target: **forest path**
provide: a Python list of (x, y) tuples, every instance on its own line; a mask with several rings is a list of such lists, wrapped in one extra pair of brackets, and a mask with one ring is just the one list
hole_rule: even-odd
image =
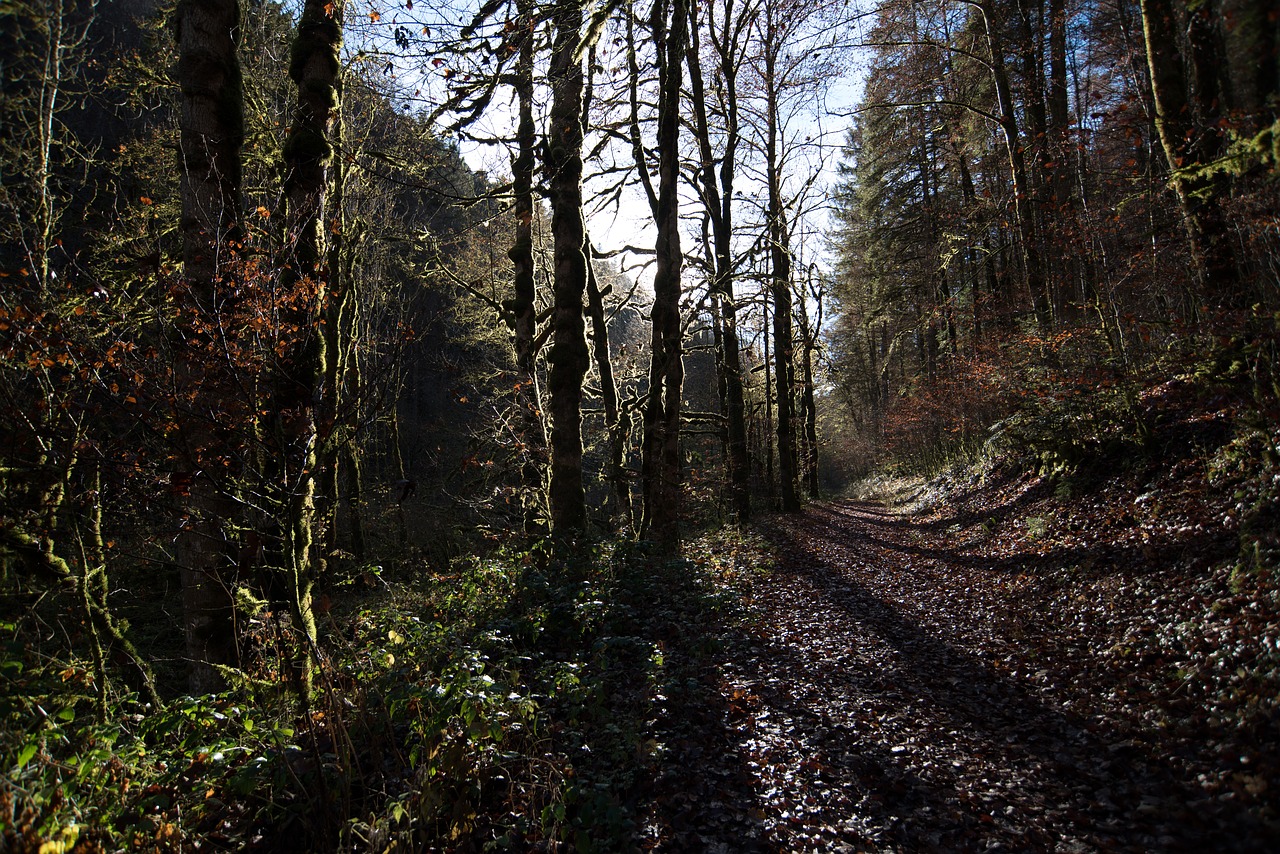
[(675, 717), (699, 716), (700, 735), (686, 735), (657, 791), (663, 831), (648, 843), (658, 849), (724, 851), (1139, 851), (1264, 850), (1266, 830), (1230, 797), (1211, 797), (1195, 779), (1196, 761), (1163, 744), (1159, 732), (1137, 734), (1131, 720), (1122, 720), (1088, 698), (1111, 688), (1089, 680), (1105, 662), (1083, 661), (1079, 640), (1044, 632), (1045, 614), (1017, 612), (1044, 607), (1039, 597), (1017, 595), (1021, 565), (975, 558), (957, 524), (928, 523), (868, 502), (844, 502), (814, 506), (801, 515), (772, 517), (758, 526), (780, 553), (780, 567), (752, 582), (752, 619), (746, 632), (732, 632), (716, 675), (702, 681), (718, 680), (719, 708), (672, 712)]

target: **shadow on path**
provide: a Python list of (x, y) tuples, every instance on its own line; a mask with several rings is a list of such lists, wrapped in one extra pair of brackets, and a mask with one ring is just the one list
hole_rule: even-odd
[[(993, 629), (949, 612), (970, 601), (966, 581), (979, 562), (931, 543), (905, 542), (910, 523), (871, 504), (815, 508), (802, 517), (777, 517), (762, 527), (784, 557), (780, 570), (756, 588), (757, 604), (763, 612), (757, 637), (741, 639), (730, 679), (757, 700), (741, 722), (748, 764), (760, 770), (765, 809), (779, 805), (784, 818), (771, 826), (777, 842), (800, 848), (888, 846), (898, 850), (1111, 850), (1144, 851), (1263, 850), (1260, 830), (1248, 814), (1208, 798), (1193, 781), (1182, 779), (1168, 758), (1144, 755), (1133, 743), (1110, 737), (1106, 720), (1079, 716), (1055, 701), (1051, 688), (1025, 681), (1028, 674), (1004, 673), (972, 640)], [(991, 647), (1011, 646), (1009, 639), (991, 636)]]

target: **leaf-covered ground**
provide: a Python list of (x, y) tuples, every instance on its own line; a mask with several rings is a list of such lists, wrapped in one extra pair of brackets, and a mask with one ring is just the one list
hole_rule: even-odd
[(1174, 472), (1142, 494), (1113, 483), (1105, 498), (1057, 499), (1043, 479), (1009, 474), (912, 510), (856, 500), (816, 506), (801, 515), (771, 518), (761, 527), (780, 558), (773, 572), (742, 577), (749, 617), (720, 629), (725, 646), (688, 679), (681, 697), (660, 697), (651, 730), (661, 758), (644, 833), (646, 848), (676, 851), (1264, 851), (1280, 847), (1280, 730), (1276, 717), (1280, 627), (1273, 596), (1227, 576), (1237, 548), (1230, 507), (1206, 499), (1199, 472)]
[[(1129, 463), (1098, 455), (1089, 470), (1049, 480), (1009, 467), (922, 484), (881, 482), (883, 501), (841, 501), (764, 519), (753, 532), (724, 528), (692, 539), (679, 559), (666, 559), (631, 541), (588, 544), (560, 558), (539, 550), (504, 550), (374, 584), (362, 574), (341, 588), (345, 609), (326, 614), (330, 657), (309, 710), (254, 686), (95, 720), (65, 694), (89, 669), (63, 666), (9, 640), (0, 694), (0, 751), (13, 779), (0, 779), (0, 851), (105, 850), (698, 852), (883, 851), (1279, 851), (1280, 834), (1280, 612), (1276, 569), (1280, 541), (1280, 436), (1254, 429), (1208, 443), (1201, 417), (1172, 415)], [(1173, 426), (1194, 431), (1175, 454)]]

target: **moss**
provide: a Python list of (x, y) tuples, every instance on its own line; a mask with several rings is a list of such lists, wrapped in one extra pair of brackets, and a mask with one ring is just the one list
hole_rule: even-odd
[(299, 23), (290, 53), (289, 76), (299, 83), (306, 73), (307, 66), (317, 54), (325, 55), (329, 61), (326, 70), (327, 76), (335, 76), (340, 67), (339, 54), (342, 41), (341, 29), (336, 19), (325, 14), (323, 1), (309, 0)]
[(310, 163), (325, 166), (331, 162), (333, 149), (326, 136), (312, 128), (296, 127), (285, 142), (283, 153), (286, 162), (298, 164)]

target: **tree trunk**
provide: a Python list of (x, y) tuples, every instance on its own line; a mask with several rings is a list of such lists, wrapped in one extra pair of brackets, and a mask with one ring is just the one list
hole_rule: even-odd
[[(720, 334), (719, 362), (722, 373), (727, 433), (727, 455), (732, 503), (737, 521), (741, 524), (749, 520), (751, 511), (750, 486), (750, 461), (747, 441), (745, 399), (738, 331), (732, 249), (733, 227), (733, 198), (739, 130), (736, 80), (737, 64), (734, 54), (738, 40), (730, 35), (734, 22), (725, 20), (718, 40), (713, 29), (712, 37), (720, 62), (716, 71), (723, 86), (726, 111), (724, 145), (717, 179), (699, 51), (697, 4), (690, 4), (690, 48), (688, 52), (691, 96), (700, 155), (704, 205), (712, 225), (714, 283)], [(709, 10), (708, 26), (715, 27)]]
[[(811, 324), (808, 311), (807, 298), (800, 301), (801, 334), (803, 345), (801, 362), (802, 368), (802, 395), (801, 399), (805, 441), (805, 452), (802, 466), (809, 497), (815, 499), (819, 498), (818, 457), (816, 426), (816, 410), (815, 389), (813, 373), (813, 355), (816, 348), (821, 320), (820, 314), (816, 323)], [(821, 301), (821, 288), (816, 293)]]
[(780, 165), (776, 161), (776, 126), (771, 108), (770, 117), (770, 142), (769, 221), (771, 252), (771, 292), (774, 306), (773, 329), (776, 393), (778, 459), (782, 509), (788, 512), (798, 510), (800, 506), (797, 489), (797, 466), (793, 417), (793, 359), (791, 268), (789, 233), (782, 202)]
[(508, 255), (514, 266), (514, 297), (509, 306), (513, 316), (514, 345), (518, 379), (517, 404), (520, 408), (521, 472), (523, 524), (526, 536), (533, 538), (544, 536), (547, 530), (547, 511), (544, 492), (544, 473), (547, 438), (544, 433), (536, 360), (535, 340), (537, 335), (535, 266), (533, 249), (534, 181), (536, 134), (533, 112), (534, 90), (533, 69), (536, 28), (535, 11), (532, 0), (519, 0), (520, 43), (516, 66), (515, 85), (518, 103), (517, 156), (513, 164), (515, 239)]
[[(316, 624), (310, 601), (321, 559), (317, 538), (316, 473), (336, 460), (337, 447), (332, 447), (336, 416), (337, 342), (341, 317), (334, 317), (326, 330), (319, 321), (335, 270), (327, 262), (325, 232), (340, 231), (340, 219), (330, 207), (330, 170), (335, 151), (332, 141), (339, 117), (342, 1), (306, 0), (291, 49), (290, 76), (297, 86), (298, 99), (284, 148), (287, 249), (289, 260), (283, 280), (287, 302), (285, 335), (292, 334), (277, 391), (279, 430), (288, 515), (285, 525), (286, 587), (296, 630), (302, 631), (303, 657), (293, 663), (296, 686), (304, 700), (310, 690), (312, 652), (316, 642)], [(339, 287), (329, 310), (341, 312), (343, 296)], [(319, 401), (323, 416), (317, 420), (317, 401), (322, 392), (329, 399)], [(327, 377), (334, 385), (321, 383)]]
[(601, 291), (591, 256), (590, 240), (584, 249), (589, 259), (587, 297), (587, 311), (592, 323), (593, 352), (601, 386), (601, 399), (609, 445), (608, 478), (613, 485), (617, 504), (617, 515), (629, 524), (631, 517), (630, 485), (624, 463), (625, 426), (620, 417), (618, 392), (612, 365), (607, 320), (603, 301), (605, 293)]
[(644, 461), (645, 533), (665, 551), (673, 552), (678, 546), (682, 472), (680, 449), (680, 417), (683, 374), (680, 311), (682, 256), (679, 228), (679, 113), (688, 20), (685, 0), (673, 0), (668, 24), (665, 0), (655, 0), (652, 17), (653, 36), (657, 45), (660, 89), (657, 142), (659, 157), (657, 203), (655, 213), (657, 231), (649, 386), (644, 418)]
[(342, 486), (347, 506), (350, 550), (358, 565), (364, 561), (367, 552), (363, 516), (363, 497), (364, 486), (363, 465), (360, 454), (353, 441), (343, 444), (340, 468), (343, 478)]
[(1022, 258), (1024, 280), (1040, 330), (1046, 331), (1052, 327), (1052, 316), (1046, 279), (1039, 251), (1039, 239), (1037, 218), (1032, 208), (1032, 189), (1029, 184), (1025, 164), (1024, 150), (1019, 137), (1017, 113), (1005, 63), (1004, 48), (995, 16), (993, 0), (981, 0), (973, 3), (982, 16), (991, 60), (991, 71), (996, 90), (1001, 131), (1003, 135), (1013, 183), (1015, 217), (1018, 228), (1019, 247)]
[[(242, 80), (236, 49), (241, 18), (237, 0), (182, 0), (175, 12), (175, 32), (179, 55), (177, 73), (181, 92), (180, 155), (185, 311), (194, 328), (217, 330), (223, 320), (224, 299), (235, 289), (225, 284), (240, 229), (241, 147), (244, 133)], [(233, 587), (223, 527), (232, 511), (224, 490), (212, 477), (219, 454), (233, 458), (203, 412), (225, 406), (231, 390), (222, 362), (204, 358), (211, 334), (182, 335), (176, 367), (179, 394), (194, 401), (180, 416), (187, 487), (186, 518), (179, 533), (176, 550), (182, 581), (190, 689), (195, 695), (217, 691), (226, 685), (217, 667), (238, 664)]]
[[(1280, 16), (1276, 16), (1274, 0), (1221, 0), (1221, 10), (1225, 29), (1226, 52), (1231, 73), (1232, 105), (1237, 112), (1236, 119), (1241, 122), (1243, 134), (1253, 135), (1273, 125), (1280, 116), (1280, 46)], [(1280, 167), (1273, 159), (1272, 171)]]
[(797, 485), (797, 459), (795, 437), (793, 394), (792, 282), (792, 262), (789, 243), (790, 233), (783, 197), (784, 165), (781, 161), (779, 103), (781, 83), (778, 74), (779, 55), (782, 50), (781, 38), (775, 18), (779, 11), (769, 4), (763, 12), (765, 20), (761, 26), (766, 114), (765, 164), (768, 197), (767, 206), (767, 225), (770, 250), (770, 289), (773, 302), (773, 328), (776, 393), (778, 465), (782, 511), (790, 512), (800, 509)]
[(1238, 308), (1248, 304), (1248, 297), (1240, 283), (1222, 203), (1227, 178), (1217, 174), (1206, 175), (1195, 168), (1211, 162), (1218, 154), (1220, 139), (1216, 124), (1217, 76), (1210, 67), (1211, 37), (1205, 30), (1213, 25), (1197, 12), (1190, 13), (1188, 30), (1200, 89), (1194, 93), (1178, 48), (1178, 22), (1172, 0), (1142, 0), (1142, 17), (1157, 129), (1170, 170), (1171, 182), (1179, 200), (1187, 230), (1192, 259), (1207, 297), (1218, 306)]
[[(341, 156), (333, 158), (329, 208), (330, 236), (327, 254), (327, 299), (324, 305), (324, 320), (319, 333), (323, 335), (324, 375), (320, 403), (319, 428), (324, 437), (320, 466), (320, 503), (322, 510), (319, 527), (325, 536), (319, 558), (322, 567), (320, 576), (332, 572), (331, 561), (338, 550), (339, 509), (345, 492), (350, 524), (352, 553), (359, 559), (363, 557), (363, 525), (359, 507), (360, 493), (348, 491), (352, 483), (359, 484), (361, 479), (358, 469), (351, 478), (350, 466), (358, 466), (358, 451), (355, 446), (352, 412), (357, 401), (346, 398), (360, 394), (356, 359), (352, 345), (355, 323), (351, 272), (343, 239), (345, 234), (344, 197), (346, 174)], [(340, 113), (332, 132), (337, 150), (341, 148), (342, 125)]]
[(581, 188), (583, 129), (582, 103), (584, 79), (582, 61), (577, 57), (584, 15), (580, 0), (566, 0), (555, 7), (552, 17), (555, 33), (549, 74), (552, 90), (547, 152), (554, 248), (553, 342), (549, 356), (549, 411), (551, 419), (550, 514), (553, 534), (570, 535), (584, 530), (586, 517), (582, 472), (581, 401), (583, 381), (589, 362), (583, 313), (583, 296), (588, 276)]
[(776, 496), (774, 437), (774, 393), (773, 368), (771, 361), (769, 310), (768, 297), (764, 296), (762, 309), (763, 315), (762, 333), (763, 349), (763, 369), (765, 376), (765, 428), (762, 435), (762, 442), (765, 452), (765, 493), (770, 506), (773, 506)]

